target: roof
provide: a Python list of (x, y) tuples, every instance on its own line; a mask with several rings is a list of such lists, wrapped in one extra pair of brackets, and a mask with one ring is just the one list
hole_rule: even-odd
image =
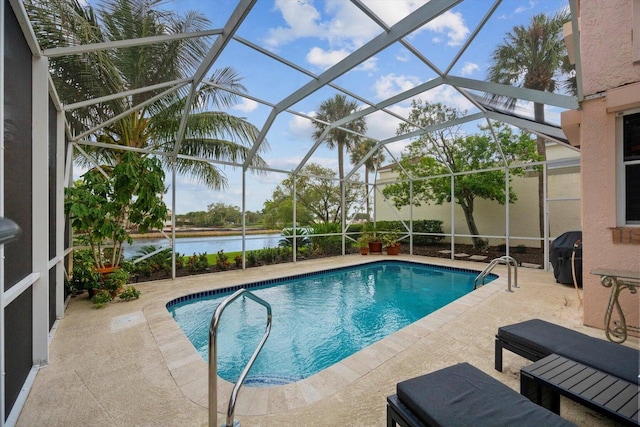
[[(273, 130), (284, 121), (314, 121), (314, 114), (310, 106), (339, 92), (356, 101), (361, 107), (341, 119), (329, 124), (331, 130), (355, 119), (366, 118), (370, 124), (386, 120), (397, 122), (407, 121), (406, 104), (415, 97), (429, 98), (430, 93), (445, 88), (465, 99), (472, 108), (456, 124), (490, 120), (505, 122), (561, 143), (566, 143), (566, 137), (557, 124), (541, 123), (516, 112), (502, 109), (481, 100), (485, 94), (513, 97), (523, 102), (541, 103), (558, 110), (579, 108), (577, 97), (499, 84), (455, 74), (463, 59), (478, 44), (486, 43), (481, 35), (491, 30), (491, 23), (498, 20), (506, 7), (501, 1), (453, 0), (433, 0), (416, 6), (413, 2), (396, 2), (398, 14), (392, 17), (382, 14), (382, 1), (350, 0), (348, 9), (353, 19), (367, 24), (361, 38), (352, 36), (358, 43), (335, 51), (341, 53), (341, 59), (321, 70), (293, 59), (304, 57), (295, 44), (283, 43), (276, 47), (258, 34), (286, 37), (287, 27), (264, 29), (261, 17), (274, 8), (273, 3), (262, 0), (241, 0), (236, 3), (223, 2), (216, 5), (217, 24), (205, 31), (179, 34), (171, 37), (200, 37), (208, 43), (208, 52), (194, 68), (194, 72), (178, 82), (165, 82), (164, 87), (175, 90), (179, 86), (193, 96), (204, 85), (215, 70), (231, 64), (242, 77), (247, 93), (237, 93), (246, 104), (257, 105), (262, 112), (254, 123), (260, 131), (253, 145), (251, 155), (256, 155), (267, 140), (271, 147), (286, 147), (289, 142), (281, 133), (274, 134)], [(370, 78), (365, 71), (373, 62), (397, 60), (399, 70), (405, 61), (420, 63), (424, 69), (424, 77), (380, 99), (375, 97), (349, 77), (356, 75), (370, 84), (372, 79), (379, 78), (374, 72)], [(450, 47), (448, 62), (436, 62), (433, 58), (433, 44), (425, 34), (425, 30), (471, 6), (477, 9), (466, 36)], [(45, 49), (32, 45), (34, 54), (55, 57), (154, 44), (167, 39), (150, 38)], [(295, 164), (272, 163), (267, 154), (265, 171), (284, 172), (297, 172), (313, 159), (322, 142), (310, 140), (303, 154), (297, 144)], [(378, 148), (411, 138), (434, 129), (424, 128), (410, 134), (396, 135), (393, 129), (385, 133), (370, 125), (370, 132), (363, 135), (376, 141), (378, 145), (368, 153), (373, 154)], [(106, 99), (88, 100), (82, 105), (102, 102), (156, 88), (129, 88)], [(78, 145), (101, 145), (90, 135), (69, 133), (67, 138)], [(249, 170), (249, 161), (220, 162), (205, 157), (207, 162)], [(287, 7), (314, 7), (308, 0), (287, 3)], [(182, 135), (178, 135), (172, 156), (184, 156), (180, 146)], [(348, 177), (362, 166), (363, 161), (346, 169)], [(268, 79), (271, 83), (267, 92), (255, 83)], [(327, 0), (324, 8), (347, 7), (343, 1), (339, 6)], [(69, 106), (60, 102), (62, 111), (69, 111)], [(433, 128), (441, 128), (453, 123), (440, 123)], [(216, 9), (211, 5), (202, 3), (199, 7)], [(399, 50), (405, 56), (396, 60)], [(575, 7), (575, 1), (569, 1), (570, 6)], [(230, 3), (236, 6), (227, 11)]]

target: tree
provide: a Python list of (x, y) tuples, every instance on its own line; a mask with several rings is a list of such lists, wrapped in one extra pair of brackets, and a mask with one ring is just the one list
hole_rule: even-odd
[(80, 239), (89, 245), (95, 266), (102, 269), (108, 264), (117, 268), (122, 258), (124, 242), (132, 243), (129, 233), (130, 227), (135, 227), (142, 233), (155, 229), (162, 229), (167, 213), (167, 209), (162, 199), (164, 173), (158, 160), (154, 158), (143, 158), (131, 152), (124, 152), (120, 163), (113, 168), (103, 167), (101, 171), (95, 168), (88, 171), (71, 187), (65, 189), (65, 212), (69, 217), (73, 229), (80, 233)]
[(198, 227), (207, 226), (211, 226), (213, 221), (212, 215), (207, 211), (192, 211), (182, 215), (176, 215), (176, 226), (180, 222), (186, 226), (194, 226)]
[[(366, 205), (366, 210), (367, 220), (371, 219), (370, 212), (370, 201), (368, 196), (369, 190), (369, 174), (380, 166), (385, 159), (384, 153), (379, 149), (365, 160), (364, 164), (365, 168), (365, 183)], [(357, 141), (351, 151), (350, 159), (352, 164), (356, 164), (359, 162), (376, 146), (377, 142), (369, 138)]]
[[(308, 226), (316, 224), (339, 223), (341, 216), (341, 206), (339, 189), (340, 185), (336, 183), (335, 174), (331, 169), (324, 168), (314, 163), (310, 163), (301, 170), (295, 180), (296, 194), (296, 221), (298, 225)], [(271, 198), (264, 203), (265, 225), (270, 226), (279, 225), (288, 227), (292, 226), (293, 214), (293, 187), (294, 181), (293, 177), (288, 177), (279, 184), (274, 191)], [(349, 210), (357, 198), (361, 186), (351, 185), (345, 188), (345, 209)]]
[[(172, 153), (177, 140), (183, 113), (188, 106), (190, 110), (179, 152), (184, 157), (160, 156), (165, 167), (171, 167), (174, 161), (178, 173), (191, 176), (211, 188), (220, 189), (227, 187), (226, 175), (211, 163), (194, 159), (203, 158), (237, 162), (247, 160), (259, 130), (244, 119), (219, 111), (236, 103), (239, 97), (223, 89), (241, 93), (245, 91), (236, 72), (229, 67), (212, 72), (212, 76), (196, 89), (193, 105), (187, 106), (187, 89), (175, 91), (148, 105), (144, 106), (95, 132), (97, 142)], [(208, 51), (210, 45), (202, 38), (188, 38), (160, 43), (64, 56), (50, 59), (51, 75), (61, 100), (66, 105), (179, 79), (190, 77)], [(99, 3), (100, 9), (81, 4), (78, 0), (31, 0), (26, 5), (39, 42), (45, 48), (131, 39), (198, 31), (210, 28), (210, 23), (201, 13), (190, 11), (183, 15), (160, 9), (163, 0), (106, 0)], [(167, 88), (162, 88), (108, 101), (67, 112), (67, 119), (76, 134), (87, 131), (157, 95)], [(87, 146), (87, 150), (102, 164), (118, 164), (121, 151)], [(265, 166), (264, 161), (258, 155), (250, 160), (251, 166)]]
[[(367, 129), (366, 120), (362, 117), (338, 127), (331, 129), (325, 138), (326, 144), (330, 149), (337, 147), (338, 151), (338, 164), (339, 170), (340, 190), (339, 194), (342, 194), (344, 186), (344, 152), (352, 149), (355, 143), (359, 140), (359, 136), (353, 132), (363, 134)], [(327, 127), (327, 123), (332, 123), (349, 115), (357, 111), (358, 105), (356, 101), (349, 101), (345, 95), (340, 94), (336, 94), (333, 98), (323, 101), (320, 105), (316, 114), (317, 121), (313, 122), (315, 129), (313, 136), (316, 141), (319, 139)]]
[(237, 206), (218, 202), (207, 206), (209, 212), (213, 218), (214, 225), (223, 226), (229, 223), (240, 224), (242, 220), (242, 216), (240, 208)]
[[(563, 84), (557, 80), (556, 76), (569, 70), (568, 63), (568, 57), (565, 44), (562, 38), (562, 26), (571, 19), (568, 11), (564, 10), (550, 18), (544, 14), (534, 15), (528, 27), (521, 26), (514, 26), (512, 32), (507, 33), (503, 42), (494, 51), (491, 58), (491, 65), (489, 69), (489, 81), (512, 85), (516, 84), (525, 88), (553, 92), (561, 85), (575, 93), (575, 79), (570, 77)], [(538, 179), (539, 218), (540, 236), (544, 238), (544, 188), (543, 175), (539, 172)], [(511, 109), (515, 107), (516, 99), (495, 95), (489, 95), (490, 100), (503, 103), (507, 107)], [(544, 123), (544, 104), (534, 103), (534, 118), (536, 122)], [(545, 137), (537, 136), (537, 150), (542, 159), (546, 160)]]
[[(481, 134), (465, 135), (459, 127), (449, 127), (425, 134), (410, 144), (402, 154), (400, 162), (403, 168), (397, 168), (400, 180), (414, 178), (412, 195), (409, 182), (390, 184), (383, 189), (383, 194), (392, 200), (397, 208), (413, 203), (416, 207), (426, 203), (434, 202), (440, 204), (451, 201), (451, 180), (449, 176), (424, 179), (414, 179), (447, 175), (453, 173), (474, 171), (502, 166), (507, 162), (519, 161), (521, 163), (537, 159), (534, 142), (527, 133), (514, 134), (510, 126), (493, 122), (493, 127), (500, 145), (500, 152), (488, 127), (481, 127)], [(500, 170), (468, 174), (455, 175), (453, 198), (462, 208), (475, 247), (482, 247), (485, 243), (478, 235), (480, 234), (474, 218), (474, 203), (476, 198), (494, 200), (501, 204), (506, 203), (505, 173)], [(399, 126), (398, 135), (415, 130), (415, 126), (410, 123), (423, 127), (454, 120), (464, 114), (458, 110), (438, 104), (424, 103), (420, 100), (414, 100), (408, 122)], [(518, 197), (509, 187), (509, 202), (514, 202)], [(511, 169), (510, 175), (524, 174), (524, 169)]]
[[(275, 188), (270, 198), (265, 201), (263, 205), (263, 210), (264, 214), (263, 218), (265, 226), (269, 228), (288, 228), (293, 227), (294, 214), (293, 201), (293, 187), (291, 178), (286, 178)], [(296, 225), (309, 226), (313, 221), (313, 216), (304, 206), (298, 203), (296, 207)]]

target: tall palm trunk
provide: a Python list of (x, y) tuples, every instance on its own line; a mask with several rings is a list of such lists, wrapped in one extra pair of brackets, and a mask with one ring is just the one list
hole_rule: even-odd
[[(544, 179), (544, 174), (541, 169), (538, 174), (538, 192), (539, 234), (542, 239), (546, 238), (544, 231), (545, 229), (545, 213), (544, 208), (545, 204)], [(539, 123), (544, 123), (544, 105), (539, 103), (534, 103), (534, 120)], [(537, 138), (537, 153), (541, 156), (542, 160), (546, 161), (546, 138), (539, 136)], [(540, 247), (544, 248), (544, 239), (540, 243)]]
[(366, 208), (367, 220), (371, 219), (370, 218), (370, 210), (369, 189), (369, 173), (370, 173), (369, 169), (365, 164), (365, 189), (366, 201), (365, 199), (366, 204)]
[(340, 210), (342, 214), (340, 215), (341, 221), (341, 229), (344, 230), (345, 226), (345, 217), (346, 213), (344, 208), (343, 210), (344, 201), (343, 197), (345, 193), (344, 188), (345, 185), (344, 180), (344, 146), (345, 146), (344, 142), (338, 142), (337, 146), (338, 150), (339, 173), (340, 187), (340, 195), (341, 203)]

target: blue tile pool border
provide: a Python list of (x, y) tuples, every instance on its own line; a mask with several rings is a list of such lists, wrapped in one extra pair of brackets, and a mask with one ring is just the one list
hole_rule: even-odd
[[(424, 267), (440, 270), (468, 273), (475, 273), (476, 270), (455, 267), (421, 263), (409, 261), (383, 260), (369, 262), (356, 265), (339, 267), (281, 277), (223, 288), (197, 292), (179, 297), (167, 302), (165, 306), (169, 310), (174, 306), (187, 301), (196, 300), (226, 293), (232, 293), (240, 289), (254, 289), (259, 287), (268, 286), (288, 281), (315, 276), (338, 271), (351, 270), (378, 264), (391, 265), (400, 265)], [(499, 276), (493, 273), (489, 273), (486, 278), (492, 280), (497, 279)]]

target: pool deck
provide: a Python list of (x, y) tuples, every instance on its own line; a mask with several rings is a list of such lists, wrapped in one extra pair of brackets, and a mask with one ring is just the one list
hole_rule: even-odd
[[(111, 303), (101, 310), (94, 309), (84, 296), (72, 299), (52, 338), (48, 365), (39, 370), (18, 421), (17, 426), (208, 426), (207, 366), (165, 308), (165, 304), (176, 297), (202, 291), (384, 259), (405, 260), (481, 270), (487, 264), (404, 255), (390, 257), (353, 255), (262, 267), (138, 284), (143, 296), (137, 301)], [(519, 387), (519, 369), (531, 362), (505, 350), (503, 373), (494, 370), (494, 336), (499, 326), (533, 318), (540, 318), (604, 339), (604, 331), (582, 325), (582, 311), (574, 287), (555, 283), (552, 272), (524, 268), (518, 268), (519, 288), (507, 293), (506, 266), (499, 265), (494, 270), (500, 278), (450, 304), (319, 373), (297, 383), (267, 388), (243, 387), (238, 395), (235, 416), (245, 426), (339, 425), (360, 426), (386, 425), (386, 396), (395, 393), (396, 382), (461, 362), (468, 362), (517, 391)], [(561, 415), (579, 425), (612, 426), (616, 424), (596, 413), (563, 398)], [(231, 384), (218, 380), (218, 426), (224, 424)], [(632, 337), (624, 344), (637, 347), (638, 340)]]

